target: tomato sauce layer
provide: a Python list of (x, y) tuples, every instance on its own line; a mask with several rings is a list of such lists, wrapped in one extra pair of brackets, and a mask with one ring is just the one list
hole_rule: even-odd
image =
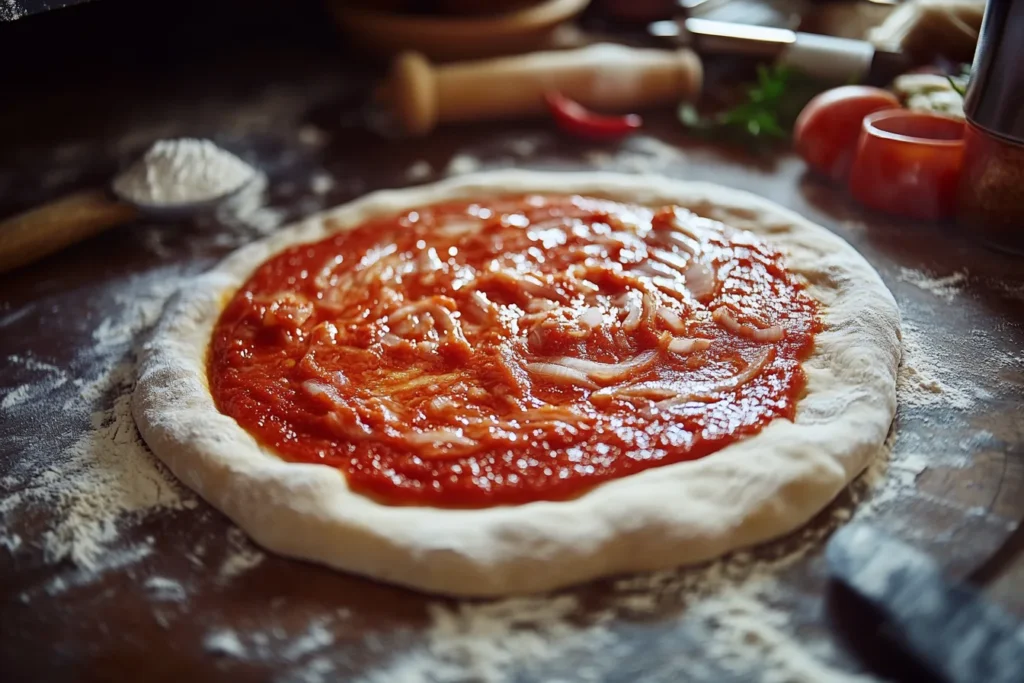
[(663, 465), (701, 458), (758, 431), (775, 418), (792, 418), (806, 380), (799, 364), (810, 355), (818, 323), (815, 304), (783, 264), (782, 254), (753, 235), (671, 206), (656, 209), (579, 196), (526, 196), (430, 206), (370, 221), (316, 243), (293, 247), (264, 263), (228, 303), (212, 335), (208, 368), (211, 390), (218, 407), (286, 461), (322, 463), (340, 469), (353, 489), (387, 503), (459, 507), (479, 507), (571, 498), (602, 482)]

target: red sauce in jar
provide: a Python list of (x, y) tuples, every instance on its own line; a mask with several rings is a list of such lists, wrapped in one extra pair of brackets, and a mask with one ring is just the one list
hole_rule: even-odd
[(672, 206), (655, 209), (578, 196), (527, 196), (438, 205), (376, 219), (313, 244), (296, 245), (264, 263), (228, 303), (212, 335), (208, 367), (210, 387), (217, 406), (283, 459), (338, 467), (353, 489), (387, 503), (475, 507), (572, 498), (603, 482), (662, 465), (701, 458), (758, 431), (775, 418), (792, 418), (806, 380), (799, 364), (810, 355), (819, 326), (815, 304), (784, 266), (782, 254), (756, 237)]

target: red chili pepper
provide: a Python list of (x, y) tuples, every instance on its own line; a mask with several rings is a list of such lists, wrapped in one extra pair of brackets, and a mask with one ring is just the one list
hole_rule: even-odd
[(642, 127), (643, 121), (639, 115), (631, 114), (620, 116), (612, 116), (596, 114), (575, 101), (555, 91), (545, 93), (545, 100), (557, 124), (563, 131), (576, 136), (591, 139), (605, 140), (621, 138)]

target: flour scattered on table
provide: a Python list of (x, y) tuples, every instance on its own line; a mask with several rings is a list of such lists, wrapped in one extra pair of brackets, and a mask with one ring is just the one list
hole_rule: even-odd
[(143, 585), (149, 595), (155, 600), (169, 602), (183, 602), (187, 597), (187, 593), (184, 586), (179, 582), (165, 577), (153, 576), (146, 580)]
[(900, 281), (906, 282), (922, 290), (930, 293), (946, 301), (951, 301), (962, 292), (968, 278), (967, 270), (958, 271), (946, 276), (936, 276), (926, 271), (918, 270), (902, 267), (898, 277)]
[(583, 157), (589, 164), (599, 169), (642, 174), (663, 172), (672, 167), (685, 163), (686, 157), (684, 152), (679, 148), (649, 136), (633, 136), (625, 141), (622, 145), (612, 150), (601, 149), (588, 151)]
[(280, 657), (288, 661), (296, 661), (311, 653), (318, 651), (334, 643), (334, 634), (327, 626), (327, 621), (321, 619), (313, 621), (304, 632), (282, 644), (277, 651)]
[(227, 533), (227, 542), (228, 552), (219, 569), (218, 576), (222, 581), (233, 578), (260, 565), (267, 556), (251, 542), (238, 527), (231, 527)]
[(207, 634), (203, 641), (204, 649), (211, 654), (220, 655), (225, 655), (237, 658), (244, 658), (248, 652), (239, 638), (237, 633), (228, 629), (222, 629)]
[(942, 364), (943, 354), (937, 348), (933, 339), (935, 332), (928, 333), (920, 329), (915, 323), (904, 320), (902, 325), (903, 337), (903, 362), (899, 369), (897, 387), (899, 404), (904, 408), (922, 408), (944, 406), (963, 411), (971, 409), (979, 398), (975, 387), (971, 385), (971, 379), (964, 377), (961, 369), (947, 367)]
[(265, 236), (280, 227), (285, 216), (285, 211), (266, 206), (267, 198), (266, 193), (268, 182), (266, 176), (260, 173), (239, 192), (217, 208), (216, 216), (224, 225), (233, 228), (251, 231), (257, 236)]
[[(318, 653), (331, 650), (335, 642), (334, 628), (337, 623), (348, 618), (347, 614), (332, 613), (305, 621), (299, 629), (271, 621), (264, 628), (242, 629), (219, 626), (206, 633), (203, 638), (203, 648), (209, 653), (249, 662), (274, 661), (295, 664), (302, 662), (315, 662), (314, 656)], [(293, 671), (301, 671), (302, 667), (292, 667)], [(296, 680), (296, 676), (289, 676), (286, 680)], [(298, 680), (309, 680), (304, 677)], [(314, 665), (314, 669), (321, 667)]]
[(1007, 298), (1022, 301), (1024, 301), (1024, 284), (1012, 283), (1001, 280), (988, 280), (989, 286), (1002, 294)]
[[(360, 679), (361, 683), (382, 683), (397, 680), (407, 683), (457, 683), (468, 681), (499, 683), (537, 679), (548, 681), (603, 681), (630, 661), (642, 661), (650, 680), (682, 680), (705, 683), (736, 679), (784, 683), (866, 683), (875, 679), (847, 673), (833, 665), (834, 651), (828, 643), (812, 643), (798, 634), (798, 623), (772, 603), (782, 591), (774, 577), (820, 548), (824, 537), (837, 524), (850, 518), (850, 504), (833, 507), (828, 525), (803, 530), (786, 548), (775, 547), (775, 555), (763, 559), (750, 552), (739, 552), (703, 566), (638, 575), (614, 581), (605, 595), (584, 600), (575, 591), (483, 602), (435, 603), (429, 607), (429, 621), (420, 644), (392, 658)], [(324, 676), (324, 660), (320, 660), (316, 674), (300, 680), (312, 683), (331, 679)], [(366, 651), (385, 651), (371, 635), (365, 644)], [(639, 631), (648, 620), (656, 620), (659, 629)], [(864, 481), (856, 485), (864, 496)], [(637, 672), (627, 664), (621, 671)]]
[(61, 375), (52, 375), (41, 379), (38, 383), (20, 385), (2, 398), (0, 402), (0, 410), (9, 410), (23, 404), (32, 402), (42, 399), (56, 389), (62, 386), (67, 382), (67, 378)]
[(16, 0), (0, 0), (0, 20), (7, 21), (15, 21), (26, 15), (25, 11)]
[(307, 146), (317, 148), (322, 147), (327, 144), (330, 138), (329, 134), (325, 131), (311, 124), (300, 126), (297, 137), (300, 143)]
[(433, 168), (430, 163), (425, 160), (418, 160), (410, 165), (405, 172), (405, 176), (407, 180), (415, 182), (421, 182), (430, 177), (433, 173)]
[(318, 172), (311, 177), (310, 184), (310, 189), (317, 195), (324, 195), (331, 191), (336, 185), (335, 179), (329, 173), (323, 172)]
[[(405, 683), (454, 683), (458, 681), (484, 681), (496, 683), (512, 680), (517, 669), (535, 670), (572, 656), (590, 655), (617, 642), (602, 624), (576, 625), (571, 620), (581, 608), (578, 599), (571, 595), (516, 598), (479, 604), (465, 602), (452, 608), (438, 604), (430, 606), (430, 623), (424, 634), (424, 646), (399, 656), (390, 664), (371, 673), (361, 680), (367, 683), (398, 681)], [(578, 669), (573, 680), (587, 680)], [(546, 680), (554, 680), (545, 669)]]
[(549, 134), (521, 134), (505, 142), (504, 147), (517, 156), (523, 158), (530, 158), (537, 154), (538, 150), (544, 145), (550, 142), (554, 138)]
[(14, 367), (22, 368), (39, 378), (35, 381), (23, 384), (13, 389), (0, 400), (0, 411), (9, 411), (25, 404), (40, 400), (55, 390), (63, 386), (69, 379), (59, 367), (28, 356), (13, 355), (8, 358), (8, 362)]
[(172, 510), (196, 506), (195, 498), (178, 485), (148, 451), (137, 432), (129, 408), (134, 376), (132, 347), (142, 332), (156, 320), (167, 297), (180, 286), (180, 278), (166, 270), (124, 281), (108, 303), (120, 315), (100, 322), (93, 331), (93, 345), (72, 364), (83, 374), (72, 381), (70, 371), (37, 361), (21, 361), (24, 367), (48, 372), (47, 379), (27, 384), (38, 399), (29, 404), (7, 407), (32, 412), (44, 423), (47, 411), (59, 410), (86, 421), (90, 427), (77, 439), (63, 446), (42, 435), (25, 446), (27, 453), (37, 455), (18, 461), (3, 482), (8, 494), (0, 500), (0, 529), (13, 529), (19, 519), (37, 509), (51, 510), (51, 526), (38, 536), (46, 561), (54, 563), (67, 559), (76, 567), (75, 581), (84, 582), (101, 572), (147, 556), (152, 550), (151, 542), (125, 550), (113, 549), (123, 524), (157, 509)]
[(449, 176), (470, 174), (480, 170), (482, 166), (481, 160), (477, 157), (466, 154), (458, 154), (452, 157), (445, 170), (445, 175)]
[[(128, 545), (122, 544), (115, 548), (109, 548), (105, 551), (101, 564), (87, 567), (78, 567), (63, 571), (41, 586), (42, 591), (48, 596), (53, 597), (74, 589), (90, 587), (101, 574), (133, 566), (152, 555), (154, 539), (150, 537), (143, 542)], [(30, 602), (34, 596), (30, 590), (22, 593), (22, 599), (26, 602)]]

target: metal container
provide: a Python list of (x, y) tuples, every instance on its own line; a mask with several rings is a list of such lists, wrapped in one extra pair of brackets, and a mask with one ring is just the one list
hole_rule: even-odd
[(978, 236), (987, 243), (1001, 249), (1024, 254), (1024, 0), (989, 0), (984, 19), (964, 106), (967, 123), (963, 168), (959, 185), (957, 219), (969, 234)]
[(1019, 0), (989, 0), (982, 27), (964, 107), (968, 121), (994, 135), (1024, 144), (1024, 3)]

